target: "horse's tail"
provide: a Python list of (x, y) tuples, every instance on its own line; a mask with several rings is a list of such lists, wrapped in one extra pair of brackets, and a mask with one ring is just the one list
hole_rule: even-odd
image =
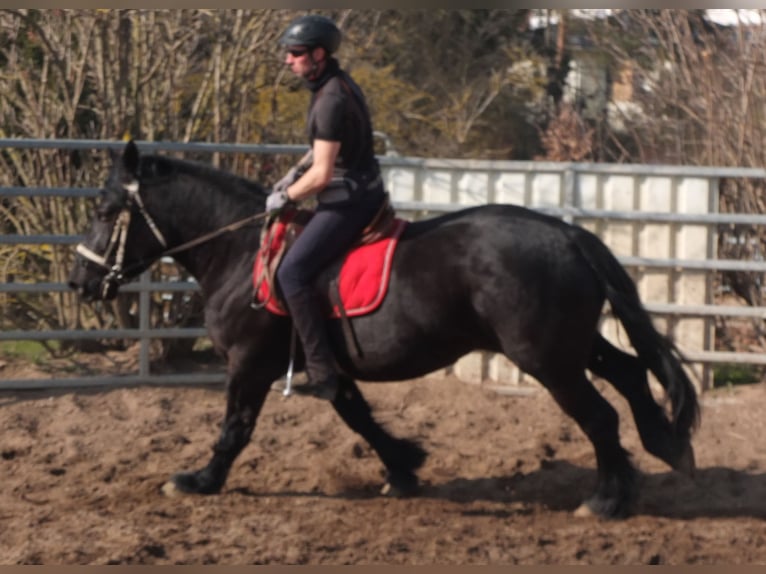
[(676, 436), (689, 436), (699, 422), (699, 408), (696, 391), (682, 365), (685, 360), (673, 342), (656, 330), (640, 299), (635, 283), (607, 246), (595, 235), (583, 228), (571, 227), (574, 231), (571, 236), (580, 253), (602, 281), (606, 290), (606, 296), (616, 317), (620, 320), (640, 360), (648, 367), (668, 393), (672, 404), (672, 422)]

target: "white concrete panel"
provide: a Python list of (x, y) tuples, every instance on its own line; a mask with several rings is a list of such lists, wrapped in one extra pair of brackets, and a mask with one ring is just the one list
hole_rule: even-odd
[(677, 275), (674, 287), (676, 302), (691, 305), (700, 305), (712, 302), (712, 294), (709, 287), (709, 279), (706, 271), (702, 270), (688, 270)]
[(647, 224), (637, 224), (639, 241), (638, 243), (639, 251), (638, 255), (642, 257), (653, 258), (669, 258), (673, 256), (671, 240), (672, 238), (671, 225), (663, 223), (651, 223)]
[(425, 171), (423, 178), (423, 201), (427, 202), (444, 204), (452, 202), (451, 189), (451, 182), (452, 176), (450, 171), (443, 170), (435, 171)]
[(536, 175), (532, 179), (532, 185), (531, 206), (538, 207), (561, 207), (563, 194), (562, 189), (562, 179), (560, 174), (550, 174), (545, 173)]
[[(682, 213), (707, 213), (711, 211), (710, 200), (710, 183), (708, 179), (702, 178), (685, 177), (680, 182), (678, 189), (678, 211)], [(717, 206), (713, 206), (714, 211)]]
[(458, 203), (468, 206), (475, 205), (479, 205), (489, 203), (489, 172), (467, 172), (458, 178), (457, 183), (457, 193)]
[(510, 361), (502, 354), (487, 354), (486, 360), (487, 380), (492, 383), (509, 388), (540, 388), (540, 383), (535, 378), (528, 374), (522, 372), (515, 364)]
[(517, 386), (520, 382), (521, 374), (518, 368), (502, 354), (493, 354), (488, 359), (488, 377), (491, 381), (502, 384)]
[(476, 384), (480, 384), (486, 377), (486, 371), (485, 366), (486, 358), (484, 353), (480, 352), (474, 352), (463, 356), (454, 364), (453, 371), (456, 376), (462, 381)]
[(393, 201), (416, 201), (415, 187), (416, 171), (413, 169), (397, 168), (391, 168), (383, 171), (387, 190), (390, 194)]
[(525, 173), (511, 173), (505, 172), (498, 176), (495, 185), (495, 201), (498, 203), (507, 203), (521, 205), (525, 205), (525, 186), (527, 177)]
[(711, 246), (709, 246), (709, 236), (711, 232), (709, 227), (704, 225), (685, 224), (677, 229), (676, 234), (676, 257), (683, 259), (698, 260), (715, 259), (715, 253), (709, 253)]
[(575, 186), (576, 190), (575, 199), (577, 207), (584, 209), (597, 209), (600, 207), (599, 202), (599, 178), (594, 174), (578, 174)]
[(628, 223), (607, 223), (603, 228), (601, 238), (616, 256), (634, 256), (634, 241), (635, 225)]
[(638, 208), (640, 211), (657, 212), (671, 212), (673, 209), (673, 179), (669, 177), (646, 177), (639, 187), (639, 204)]
[(633, 211), (634, 207), (634, 177), (630, 176), (614, 175), (604, 177), (603, 182), (604, 210), (624, 210)]
[(661, 271), (647, 270), (642, 276), (638, 284), (638, 288), (641, 299), (645, 303), (672, 303), (671, 292), (672, 287), (670, 281), (669, 273), (665, 271)]

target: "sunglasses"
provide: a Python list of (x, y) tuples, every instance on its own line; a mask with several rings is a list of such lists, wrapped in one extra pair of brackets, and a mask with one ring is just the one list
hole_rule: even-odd
[(300, 57), (306, 54), (310, 50), (307, 48), (293, 48), (287, 50), (287, 53), (294, 57)]

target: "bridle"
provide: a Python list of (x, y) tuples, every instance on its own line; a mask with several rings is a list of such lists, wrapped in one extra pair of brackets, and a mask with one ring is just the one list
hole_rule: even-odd
[[(115, 289), (131, 277), (131, 272), (158, 258), (175, 254), (210, 240), (224, 233), (236, 230), (253, 221), (266, 217), (266, 212), (258, 213), (234, 222), (216, 230), (169, 249), (167, 247), (167, 241), (152, 217), (146, 209), (143, 201), (139, 193), (139, 183), (137, 179), (122, 186), (127, 194), (127, 199), (116, 218), (109, 241), (102, 256), (80, 243), (76, 247), (76, 252), (84, 258), (101, 268), (108, 271), (101, 281), (101, 296), (106, 298), (111, 289)], [(150, 258), (144, 258), (124, 268), (124, 262), (128, 231), (131, 220), (133, 202), (138, 207), (138, 211), (162, 248), (162, 252)], [(114, 264), (107, 263), (114, 254)]]

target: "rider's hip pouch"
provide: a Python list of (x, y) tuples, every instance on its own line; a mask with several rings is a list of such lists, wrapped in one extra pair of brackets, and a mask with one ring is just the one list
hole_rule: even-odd
[(365, 176), (358, 181), (349, 177), (337, 176), (332, 178), (328, 184), (317, 196), (318, 202), (322, 204), (337, 204), (344, 203), (356, 200), (361, 194), (378, 186), (382, 186), (382, 179), (379, 173), (375, 176), (370, 177), (369, 182)]

